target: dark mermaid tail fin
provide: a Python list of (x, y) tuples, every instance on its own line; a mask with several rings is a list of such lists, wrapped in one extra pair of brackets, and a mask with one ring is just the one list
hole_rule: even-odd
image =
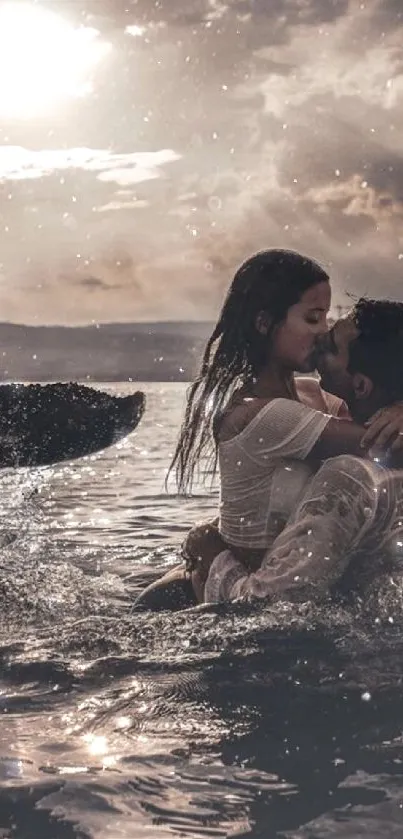
[(145, 395), (139, 391), (124, 397), (115, 396), (94, 388), (74, 383), (55, 383), (46, 385), (34, 384), (30, 385), (10, 384), (0, 386), (0, 467), (21, 467), (45, 465), (88, 455), (113, 445), (134, 430), (140, 421), (145, 407)]

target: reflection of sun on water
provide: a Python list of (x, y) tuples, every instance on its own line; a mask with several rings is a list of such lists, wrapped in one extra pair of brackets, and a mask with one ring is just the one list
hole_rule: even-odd
[(62, 97), (71, 96), (81, 96), (90, 91), (89, 75), (91, 70), (109, 49), (109, 45), (100, 41), (96, 30), (86, 27), (75, 28), (58, 16), (36, 6), (13, 1), (0, 6), (0, 116), (30, 118), (48, 109)]
[(116, 763), (117, 758), (115, 756), (108, 754), (109, 750), (109, 744), (106, 737), (103, 735), (97, 735), (89, 733), (84, 735), (83, 739), (87, 747), (89, 754), (93, 756), (100, 757), (102, 760), (102, 765), (104, 769), (113, 767)]
[(88, 750), (92, 755), (99, 755), (103, 756), (107, 753), (108, 749), (108, 743), (106, 737), (102, 735), (96, 735), (91, 733), (87, 733), (83, 738), (85, 743), (87, 744)]

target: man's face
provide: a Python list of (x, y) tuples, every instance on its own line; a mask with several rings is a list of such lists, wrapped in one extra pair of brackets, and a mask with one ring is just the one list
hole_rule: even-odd
[(351, 342), (360, 335), (350, 312), (346, 317), (339, 319), (328, 333), (319, 339), (317, 345), (317, 368), (321, 378), (320, 383), (323, 389), (338, 396), (347, 402), (350, 408), (354, 402), (354, 393), (353, 376), (348, 372), (349, 358), (349, 349)]

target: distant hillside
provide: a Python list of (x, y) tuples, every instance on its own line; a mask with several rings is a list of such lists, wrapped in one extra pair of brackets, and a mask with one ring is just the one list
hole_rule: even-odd
[(39, 381), (71, 380), (116, 381), (180, 381), (190, 381), (199, 365), (205, 342), (212, 330), (212, 324), (204, 322), (160, 322), (156, 323), (112, 323), (81, 327), (41, 326), (36, 327), (0, 322), (0, 355), (1, 361), (0, 380)]

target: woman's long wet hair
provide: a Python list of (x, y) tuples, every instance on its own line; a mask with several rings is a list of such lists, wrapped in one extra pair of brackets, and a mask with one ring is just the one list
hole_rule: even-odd
[[(187, 494), (191, 492), (196, 469), (203, 458), (209, 461), (209, 474), (215, 475), (218, 450), (214, 432), (215, 426), (236, 388), (254, 381), (268, 360), (271, 338), (276, 327), (285, 320), (290, 307), (297, 303), (310, 287), (330, 279), (318, 262), (292, 251), (280, 249), (270, 249), (256, 253), (241, 265), (234, 277), (215, 328), (206, 345), (199, 374), (188, 391), (185, 415), (176, 449), (168, 473), (175, 469), (177, 487), (179, 494)], [(261, 313), (266, 315), (269, 323), (268, 334), (262, 335), (256, 327), (256, 319)]]

